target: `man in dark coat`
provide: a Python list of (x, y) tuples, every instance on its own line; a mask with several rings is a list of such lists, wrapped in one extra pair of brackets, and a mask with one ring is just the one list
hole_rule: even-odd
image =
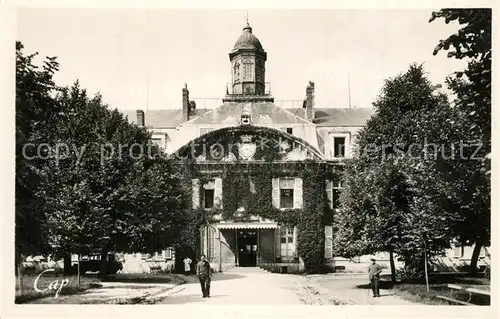
[(373, 297), (380, 297), (379, 288), (379, 284), (380, 274), (382, 270), (381, 266), (377, 264), (375, 259), (373, 258), (371, 259), (372, 263), (368, 269), (370, 284), (371, 282), (371, 286), (373, 293)]
[(206, 259), (205, 255), (201, 255), (201, 260), (197, 263), (196, 268), (196, 273), (199, 279), (201, 286), (203, 297), (203, 298), (208, 297), (210, 297), (210, 284), (211, 280), (212, 272), (210, 265), (210, 264)]

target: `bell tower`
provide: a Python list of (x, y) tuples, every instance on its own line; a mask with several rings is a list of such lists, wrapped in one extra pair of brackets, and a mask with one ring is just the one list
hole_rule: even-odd
[(267, 54), (264, 50), (259, 40), (252, 32), (252, 27), (248, 24), (243, 28), (243, 32), (237, 40), (232, 51), (228, 54), (231, 62), (231, 67), (232, 81), (228, 87), (226, 97), (223, 101), (266, 101), (273, 102), (274, 100), (271, 95), (269, 83), (265, 83), (265, 63), (267, 59)]

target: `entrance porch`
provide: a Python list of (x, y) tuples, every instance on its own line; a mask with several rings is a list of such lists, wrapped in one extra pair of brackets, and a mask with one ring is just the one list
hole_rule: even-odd
[(275, 223), (255, 223), (251, 222), (241, 223), (227, 223), (221, 222), (202, 227), (201, 232), (201, 252), (206, 255), (215, 270), (222, 271), (235, 267), (256, 267), (279, 263), (294, 264), (298, 264), (298, 256), (296, 250), (297, 227), (290, 227), (280, 226)]

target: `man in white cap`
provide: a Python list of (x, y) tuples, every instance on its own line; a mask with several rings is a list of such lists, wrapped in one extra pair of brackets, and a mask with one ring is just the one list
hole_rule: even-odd
[(375, 259), (371, 258), (372, 263), (369, 267), (368, 269), (370, 284), (371, 282), (371, 286), (373, 293), (373, 297), (380, 297), (379, 288), (379, 284), (380, 274), (382, 270), (381, 266), (377, 264)]

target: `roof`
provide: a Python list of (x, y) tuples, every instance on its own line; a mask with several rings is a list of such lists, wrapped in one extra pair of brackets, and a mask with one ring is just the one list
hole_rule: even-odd
[[(241, 113), (245, 109), (251, 112), (253, 124), (305, 124), (310, 123), (305, 120), (305, 108), (282, 108), (270, 102), (242, 103), (232, 102), (228, 102), (215, 109), (195, 109), (191, 114), (189, 124), (238, 124), (240, 121)], [(314, 124), (320, 127), (331, 126), (364, 126), (374, 112), (373, 108), (316, 108)], [(165, 109), (161, 110), (145, 110), (145, 126), (151, 128), (174, 128), (183, 122), (181, 109)], [(129, 122), (136, 123), (137, 119), (137, 110), (118, 110), (123, 114), (128, 117)]]
[[(315, 108), (315, 118), (314, 123), (318, 126), (364, 126), (369, 118), (374, 114), (374, 109), (370, 108)], [(289, 111), (299, 117), (305, 118), (305, 108), (288, 108)]]
[(263, 48), (259, 40), (252, 32), (252, 28), (248, 24), (243, 28), (243, 32), (237, 40), (234, 46), (233, 51), (235, 51), (239, 49), (255, 49), (263, 52)]
[[(182, 109), (161, 109), (159, 110), (145, 110), (145, 126), (151, 128), (174, 128), (178, 125), (184, 122), (183, 119)], [(136, 123), (137, 119), (137, 110), (118, 110), (123, 114), (128, 117), (128, 121), (131, 123)], [(196, 118), (210, 110), (211, 109), (194, 109), (190, 115), (190, 119)]]
[(251, 122), (256, 125), (281, 124), (311, 124), (308, 121), (294, 114), (287, 109), (282, 108), (270, 102), (227, 102), (217, 108), (210, 110), (194, 120), (190, 120), (187, 124), (239, 124), (241, 119), (241, 113), (245, 110), (249, 111), (251, 115)]

